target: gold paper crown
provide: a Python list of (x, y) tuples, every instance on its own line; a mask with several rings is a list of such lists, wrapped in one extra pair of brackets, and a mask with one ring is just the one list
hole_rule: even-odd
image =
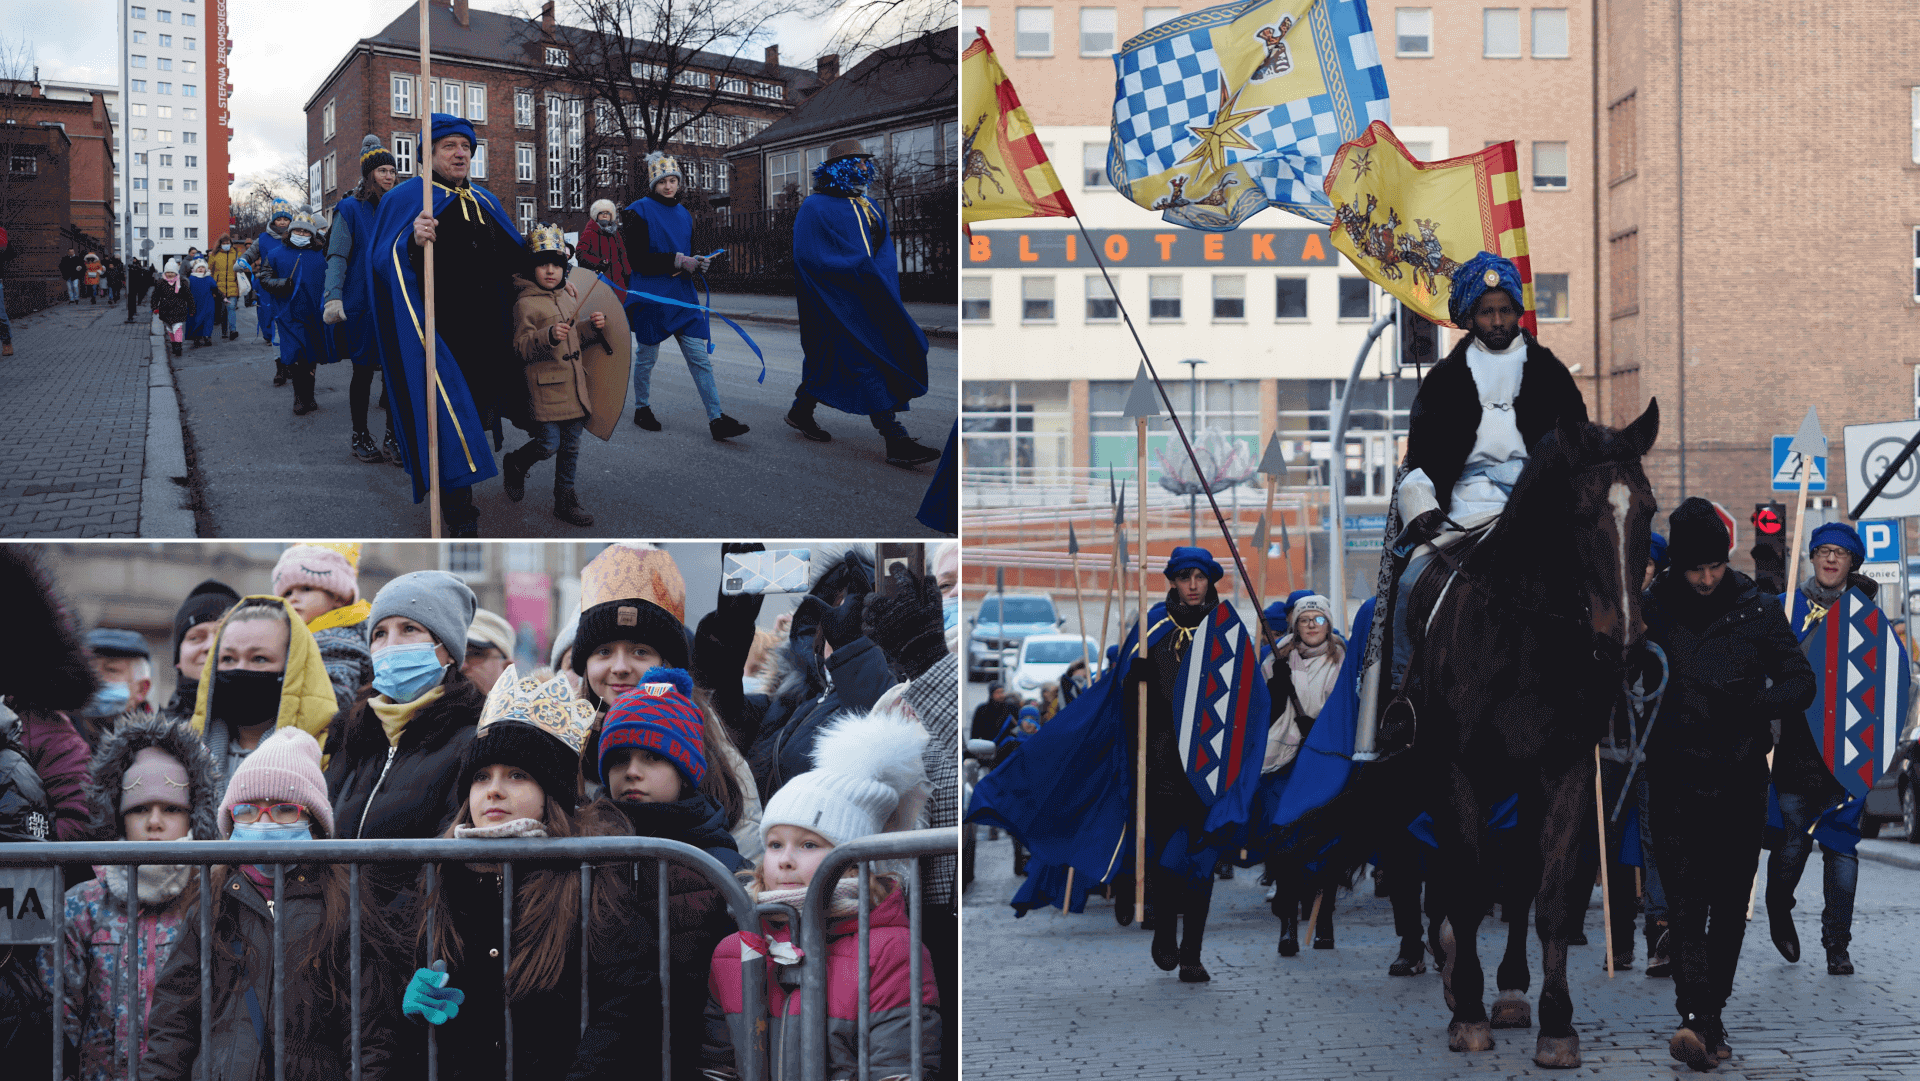
[(639, 599), (653, 603), (684, 624), (686, 586), (671, 555), (663, 550), (638, 548), (616, 542), (603, 550), (581, 572), (581, 608), (583, 612), (599, 604), (614, 600)]
[(483, 733), (489, 725), (502, 722), (514, 722), (532, 725), (562, 741), (575, 753), (579, 753), (592, 726), (595, 710), (591, 703), (576, 697), (564, 675), (557, 675), (543, 683), (529, 676), (520, 677), (515, 666), (509, 665), (501, 674), (487, 698), (476, 729)]
[(529, 255), (549, 251), (559, 252), (565, 256), (567, 248), (563, 232), (557, 224), (535, 223), (527, 235)]
[(323, 549), (337, 553), (345, 559), (350, 569), (357, 574), (362, 548), (361, 542), (300, 542), (289, 547), (307, 547)]

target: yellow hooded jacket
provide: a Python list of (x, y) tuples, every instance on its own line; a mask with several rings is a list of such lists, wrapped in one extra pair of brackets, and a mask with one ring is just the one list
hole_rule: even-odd
[(255, 602), (271, 602), (284, 610), (290, 632), (287, 658), (275, 728), (293, 726), (309, 733), (324, 747), (328, 728), (339, 708), (319, 648), (305, 623), (283, 599), (268, 595), (252, 595), (244, 598), (222, 618), (214, 639), (215, 647), (209, 651), (202, 671), (191, 724), (194, 732), (205, 738), (218, 655), (218, 645), (234, 612)]

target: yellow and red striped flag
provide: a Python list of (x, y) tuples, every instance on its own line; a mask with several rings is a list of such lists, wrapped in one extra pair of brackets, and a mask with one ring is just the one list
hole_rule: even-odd
[(1368, 278), (1434, 323), (1450, 326), (1448, 303), (1452, 272), (1482, 250), (1498, 254), (1514, 262), (1522, 283), (1523, 327), (1537, 333), (1534, 296), (1515, 147), (1510, 141), (1471, 154), (1436, 162), (1415, 161), (1386, 124), (1375, 120), (1359, 138), (1341, 146), (1322, 186), (1335, 209), (1335, 222), (1330, 228), (1332, 244)]
[(964, 140), (962, 186), (963, 224), (990, 219), (1044, 216), (1075, 216), (1073, 209), (1011, 82), (1007, 79), (983, 30), (977, 30), (977, 38), (962, 55), (962, 128)]

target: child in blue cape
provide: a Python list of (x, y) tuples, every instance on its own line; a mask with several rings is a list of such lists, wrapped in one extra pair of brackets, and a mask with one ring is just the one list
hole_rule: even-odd
[(268, 264), (261, 277), (261, 289), (275, 298), (274, 321), (279, 338), (280, 363), (285, 366), (295, 387), (294, 415), (304, 415), (320, 408), (314, 398), (316, 364), (334, 361), (322, 320), (326, 262), (322, 229), (311, 213), (302, 213), (287, 231), (286, 241), (266, 256)]

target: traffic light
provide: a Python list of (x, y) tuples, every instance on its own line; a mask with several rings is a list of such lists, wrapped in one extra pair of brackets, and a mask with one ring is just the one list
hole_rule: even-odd
[(1430, 367), (1440, 359), (1437, 353), (1438, 334), (1436, 325), (1410, 308), (1403, 305), (1400, 310), (1399, 343), (1399, 364), (1400, 368), (1415, 367), (1417, 371)]
[(1751, 551), (1754, 560), (1756, 584), (1764, 591), (1776, 594), (1784, 592), (1786, 575), (1786, 518), (1784, 505), (1778, 502), (1758, 503), (1750, 520), (1755, 530), (1755, 543)]

